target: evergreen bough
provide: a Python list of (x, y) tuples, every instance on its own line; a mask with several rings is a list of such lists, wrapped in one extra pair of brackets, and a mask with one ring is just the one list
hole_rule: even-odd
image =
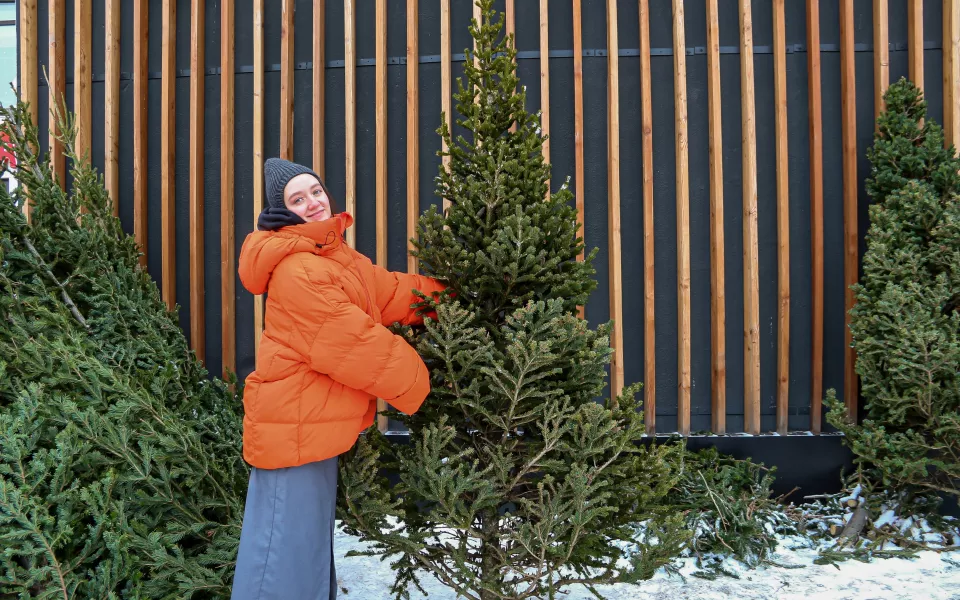
[[(450, 295), (436, 303), (437, 318), (416, 331), (405, 331), (431, 370), (432, 392), (416, 416), (397, 416), (409, 428), (410, 444), (390, 444), (372, 429), (342, 461), (340, 515), (348, 531), (373, 544), (369, 554), (393, 559), (395, 597), (405, 599), (422, 574), (430, 574), (463, 597), (474, 600), (552, 598), (572, 583), (592, 584), (647, 578), (678, 553), (687, 534), (680, 515), (669, 515), (663, 499), (679, 477), (683, 449), (679, 444), (642, 446), (644, 429), (636, 386), (626, 388), (617, 403), (599, 404), (611, 355), (608, 324), (592, 331), (576, 312), (595, 287), (592, 251), (581, 263), (576, 260), (583, 247), (568, 181), (547, 197), (550, 166), (544, 162), (538, 117), (524, 111), (525, 93), (518, 90), (513, 42), (501, 36), (502, 20), (492, 10), (492, 0), (479, 0), (483, 20), (470, 26), (476, 49), (464, 64), (466, 82), (458, 80), (457, 109), (470, 139), (454, 137), (444, 122), (439, 131), (449, 149), (449, 170), (440, 169), (436, 193), (452, 203), (445, 216), (432, 209), (420, 218), (415, 254), (424, 273), (450, 283)], [(392, 488), (381, 475), (381, 468), (395, 472), (399, 481)], [(637, 537), (639, 524), (654, 535)]]
[[(74, 150), (74, 122), (69, 115), (59, 119), (73, 182), (69, 194), (60, 187), (48, 163), (33, 153), (39, 146), (37, 129), (31, 122), (26, 104), (3, 109), (3, 128), (17, 157), (19, 186), (13, 198), (0, 188), (0, 597), (55, 599), (92, 598), (227, 598), (233, 573), (248, 472), (241, 455), (241, 401), (225, 382), (210, 377), (189, 349), (174, 312), (167, 310), (152, 279), (140, 265), (136, 241), (123, 233), (99, 174)], [(28, 197), (33, 208), (29, 225), (21, 209)]]
[(920, 89), (903, 79), (885, 92), (886, 109), (879, 117), (875, 141), (867, 156), (873, 164), (866, 188), (873, 201), (861, 282), (855, 288), (857, 301), (851, 317), (851, 328), (857, 355), (856, 370), (861, 379), (866, 417), (859, 426), (845, 420), (843, 409), (831, 392), (829, 421), (843, 432), (858, 461), (875, 481), (906, 494), (960, 496), (960, 198), (960, 161), (953, 146), (944, 147), (943, 130), (928, 117)]

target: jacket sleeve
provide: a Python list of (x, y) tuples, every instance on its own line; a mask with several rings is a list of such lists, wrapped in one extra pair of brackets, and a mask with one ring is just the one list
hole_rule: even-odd
[(420, 356), (402, 337), (395, 335), (352, 302), (330, 273), (318, 273), (305, 267), (291, 271), (286, 277), (276, 277), (271, 289), (277, 303), (286, 308), (291, 322), (288, 337), (290, 346), (307, 361), (311, 368), (346, 386), (363, 391), (383, 399), (402, 412), (411, 414), (418, 409), (430, 391), (429, 374)]
[(434, 279), (420, 275), (388, 271), (374, 264), (374, 270), (376, 286), (376, 302), (381, 312), (381, 320), (384, 325), (391, 325), (398, 322), (404, 325), (422, 325), (424, 319), (410, 306), (422, 300), (412, 292), (416, 289), (428, 295), (445, 290), (445, 285)]

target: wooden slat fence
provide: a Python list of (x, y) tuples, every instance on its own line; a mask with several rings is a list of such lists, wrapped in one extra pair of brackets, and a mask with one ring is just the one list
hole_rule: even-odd
[[(960, 0), (855, 3), (841, 0), (824, 13), (819, 1), (754, 3), (749, 0), (612, 0), (563, 2), (499, 0), (508, 33), (517, 35), (521, 80), (531, 92), (528, 109), (541, 110), (545, 158), (554, 162), (553, 190), (570, 174), (578, 213), (589, 247), (602, 247), (597, 298), (581, 310), (593, 323), (613, 319), (609, 394), (615, 399), (627, 382), (643, 379), (647, 433), (822, 431), (822, 394), (837, 387), (851, 417), (857, 416), (858, 383), (848, 325), (866, 223), (857, 222), (865, 203), (863, 153), (873, 132), (864, 126), (883, 109), (883, 93), (890, 82), (906, 75), (930, 93), (932, 115), (943, 122), (948, 143), (960, 143)], [(162, 0), (152, 16), (147, 0), (75, 0), (69, 8), (64, 0), (21, 0), (19, 8), (20, 90), (42, 125), (51, 126), (48, 110), (63, 98), (78, 115), (78, 145), (102, 170), (117, 215), (137, 240), (169, 306), (177, 304), (177, 272), (189, 268), (187, 306), (179, 307), (195, 352), (222, 372), (250, 372), (263, 327), (264, 300), (236, 287), (236, 251), (264, 205), (262, 161), (276, 155), (312, 165), (358, 221), (347, 240), (385, 267), (417, 272), (417, 262), (407, 254), (418, 216), (431, 205), (450, 206), (422, 182), (448, 163), (435, 132), (441, 112), (456, 136), (452, 96), (468, 24), (478, 13), (455, 1), (358, 4), (355, 0), (220, 0)], [(54, 133), (40, 137), (59, 180), (66, 184), (67, 165)], [(943, 80), (924, 81), (924, 52), (942, 52)], [(189, 119), (177, 119), (177, 91), (180, 82), (189, 87)], [(217, 301), (208, 297), (208, 269), (220, 283)], [(187, 160), (176, 160), (177, 137), (189, 140)], [(93, 2), (104, 2), (105, 23), (93, 23)], [(93, 32), (103, 28), (104, 52), (93, 52)], [(856, 68), (862, 52), (872, 53), (872, 69)], [(190, 56), (177, 57), (178, 39), (190, 41)], [(178, 169), (186, 169), (187, 190), (176, 190)], [(38, 40), (37, 20), (47, 23), (48, 40)], [(741, 211), (730, 211), (724, 201), (739, 196)], [(102, 106), (94, 101), (93, 87), (103, 85)], [(204, 115), (219, 115), (219, 124), (204, 123)], [(72, 47), (67, 47), (66, 27), (73, 26)], [(103, 138), (92, 130), (103, 116)], [(151, 238), (159, 257), (148, 261)], [(206, 53), (208, 36), (220, 51)], [(219, 133), (219, 145), (203, 143)], [(391, 426), (384, 412), (378, 426)]]

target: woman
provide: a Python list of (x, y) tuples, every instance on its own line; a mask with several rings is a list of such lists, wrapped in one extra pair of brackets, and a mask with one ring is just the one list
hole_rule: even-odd
[(267, 207), (258, 218), (258, 231), (247, 236), (241, 252), (239, 274), (245, 288), (254, 294), (268, 293), (264, 327), (257, 357), (257, 369), (246, 379), (243, 448), (245, 460), (252, 465), (232, 597), (238, 599), (328, 600), (337, 596), (333, 549), (338, 455), (352, 447), (361, 432), (374, 422), (377, 397), (406, 413), (416, 412), (430, 390), (427, 368), (413, 348), (385, 327), (393, 323), (418, 324), (423, 321), (410, 306), (419, 300), (413, 289), (429, 294), (443, 290), (442, 284), (421, 276), (387, 272), (344, 243), (344, 232), (353, 222), (349, 213), (334, 214), (331, 200), (320, 178), (307, 167), (279, 159), (268, 159), (264, 167)]

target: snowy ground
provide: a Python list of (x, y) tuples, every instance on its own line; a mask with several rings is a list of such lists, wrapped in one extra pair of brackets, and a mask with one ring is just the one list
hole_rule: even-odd
[[(601, 593), (610, 600), (717, 600), (731, 598), (746, 600), (867, 600), (886, 599), (909, 600), (960, 600), (960, 552), (937, 553), (930, 551), (922, 552), (917, 559), (878, 559), (869, 564), (851, 560), (838, 566), (812, 564), (817, 555), (802, 538), (787, 538), (781, 543), (774, 562), (803, 568), (765, 567), (755, 570), (740, 570), (740, 578), (722, 577), (712, 581), (690, 576), (696, 569), (692, 559), (681, 559), (683, 577), (660, 572), (652, 579), (637, 585), (622, 584), (599, 587)], [(344, 557), (348, 551), (364, 549), (357, 539), (338, 530), (336, 537), (337, 573), (341, 586), (340, 600), (390, 600), (389, 589), (394, 576), (388, 563), (369, 557)], [(423, 584), (431, 600), (456, 600), (457, 595), (434, 580), (424, 577)], [(582, 588), (571, 588), (568, 600), (586, 600), (594, 597)], [(422, 598), (418, 591), (412, 590), (411, 598)]]

